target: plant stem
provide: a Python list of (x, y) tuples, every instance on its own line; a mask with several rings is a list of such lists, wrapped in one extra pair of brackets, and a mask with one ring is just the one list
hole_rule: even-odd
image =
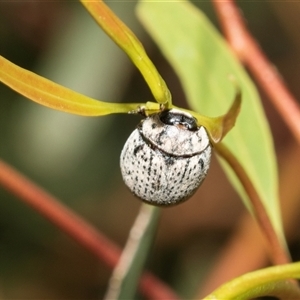
[(219, 155), (228, 163), (239, 179), (252, 204), (253, 208), (253, 213), (260, 227), (268, 242), (269, 249), (273, 263), (276, 264), (285, 264), (290, 262), (290, 257), (286, 250), (282, 245), (276, 233), (268, 216), (261, 200), (256, 190), (244, 169), (240, 163), (225, 145), (221, 143), (214, 145)]
[(106, 300), (117, 299), (133, 299), (136, 292), (139, 279), (149, 253), (149, 249), (152, 245), (153, 240), (156, 230), (161, 210), (158, 208), (145, 203), (143, 203), (132, 227), (125, 247), (115, 268), (111, 277), (107, 293), (105, 297)]
[[(0, 183), (3, 187), (16, 196), (24, 203), (34, 209), (42, 216), (47, 219), (86, 249), (111, 268), (115, 267), (118, 261), (121, 252), (119, 248), (106, 237), (91, 225), (84, 221), (81, 217), (58, 201), (55, 197), (46, 192), (17, 171), (0, 159)], [(177, 295), (167, 286), (149, 272), (145, 272), (142, 276), (140, 286), (142, 293), (150, 299), (178, 299)]]
[(297, 101), (287, 88), (280, 75), (274, 66), (267, 58), (261, 50), (259, 46), (247, 29), (240, 12), (232, 0), (221, 1), (217, 0), (212, 0), (225, 34), (231, 46), (238, 56), (240, 58), (253, 74), (253, 75), (266, 93), (290, 129), (299, 144), (300, 142), (300, 107)]

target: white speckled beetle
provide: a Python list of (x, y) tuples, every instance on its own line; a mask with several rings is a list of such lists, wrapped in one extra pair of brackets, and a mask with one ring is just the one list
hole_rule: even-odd
[(206, 129), (202, 126), (198, 127), (195, 119), (189, 114), (172, 108), (150, 116), (142, 120), (138, 126), (129, 137), (124, 146), (121, 155), (120, 162), (121, 170), (124, 182), (135, 195), (144, 201), (151, 204), (163, 206), (174, 205), (188, 199), (197, 189), (205, 178), (210, 165), (211, 151), (211, 146)]

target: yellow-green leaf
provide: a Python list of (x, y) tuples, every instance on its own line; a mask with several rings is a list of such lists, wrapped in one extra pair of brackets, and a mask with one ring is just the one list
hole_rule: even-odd
[(22, 95), (42, 105), (58, 110), (79, 115), (90, 116), (98, 116), (116, 113), (127, 113), (136, 109), (143, 104), (141, 103), (112, 103), (99, 101), (88, 97), (46, 79), (34, 73), (24, 69), (12, 63), (0, 55), (0, 81)]
[(300, 279), (300, 262), (271, 267), (245, 274), (226, 283), (221, 286), (205, 298), (204, 300), (214, 299), (241, 300), (252, 299), (264, 296), (277, 296), (281, 299), (300, 299), (300, 291), (298, 287), (295, 283), (290, 281), (291, 278)]
[(90, 1), (80, 0), (85, 7), (95, 20), (110, 37), (130, 58), (143, 75), (157, 102), (166, 105), (167, 107), (171, 105), (171, 95), (164, 81), (147, 55), (144, 48), (138, 39), (130, 29), (116, 16), (104, 2), (100, 0), (96, 1)]

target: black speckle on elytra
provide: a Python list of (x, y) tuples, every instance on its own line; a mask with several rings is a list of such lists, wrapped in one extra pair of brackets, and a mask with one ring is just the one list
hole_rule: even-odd
[(166, 165), (169, 166), (173, 165), (175, 162), (175, 158), (171, 157), (166, 157), (165, 160)]
[(141, 149), (142, 151), (143, 145), (138, 145), (140, 146), (135, 147), (133, 154), (136, 156), (137, 156), (137, 154)]
[(203, 159), (199, 159), (199, 163), (201, 167), (201, 169), (204, 169), (204, 163)]

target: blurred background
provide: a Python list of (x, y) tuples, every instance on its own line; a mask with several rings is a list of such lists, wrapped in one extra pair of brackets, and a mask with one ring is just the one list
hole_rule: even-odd
[[(51, 193), (99, 229), (118, 245), (123, 246), (141, 203), (124, 187), (119, 168), (119, 156), (124, 143), (139, 121), (140, 116), (124, 115), (113, 115), (100, 118), (75, 116), (45, 108), (22, 97), (0, 84), (0, 157)], [(100, 100), (115, 102), (145, 102), (153, 99), (149, 90), (143, 79), (123, 52), (105, 35), (79, 3), (71, 1), (23, 1), (19, 2), (0, 2), (0, 55), (25, 68), (81, 93)], [(199, 295), (203, 295), (225, 280), (251, 270), (265, 266), (269, 263), (264, 243), (256, 226), (249, 216), (214, 157), (210, 171), (204, 184), (189, 201), (176, 207), (164, 209), (153, 248), (150, 254), (148, 268), (173, 287), (183, 298), (188, 299), (200, 290)], [(104, 294), (111, 271), (88, 252), (51, 224), (0, 187), (0, 299), (97, 299)], [(250, 2), (238, 1), (250, 29), (295, 96), (300, 99), (300, 45), (299, 25), (300, 2)], [(300, 189), (299, 178), (300, 148), (262, 91), (261, 96), (273, 135), (278, 163), (283, 214), (290, 248), (294, 259), (300, 259), (300, 241), (299, 224)], [(171, 90), (175, 105), (185, 107), (184, 95), (176, 75), (136, 19), (134, 12), (135, 1), (112, 2), (107, 3), (140, 39)], [(197, 3), (217, 26), (216, 18), (209, 2)]]

